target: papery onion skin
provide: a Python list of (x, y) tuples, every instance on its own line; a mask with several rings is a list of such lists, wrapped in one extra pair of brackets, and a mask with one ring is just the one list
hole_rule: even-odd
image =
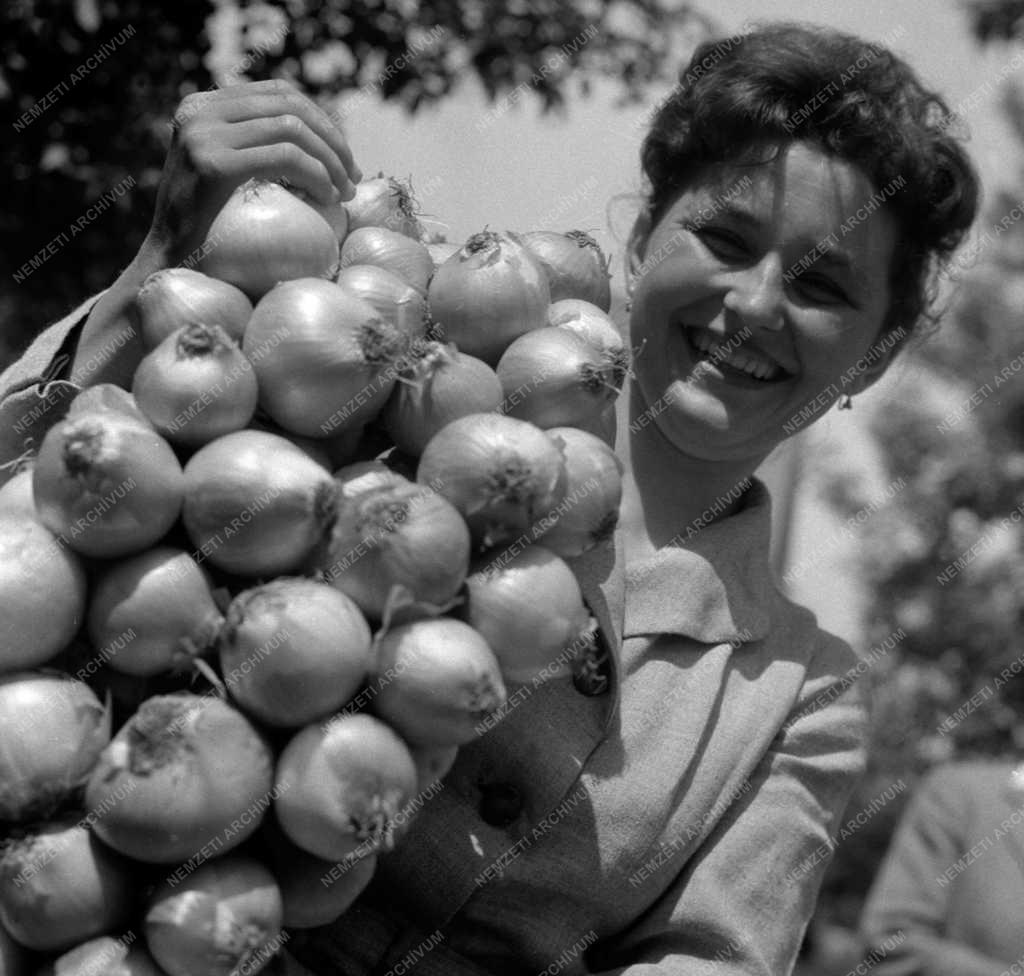
[(595, 239), (581, 231), (571, 231), (564, 234), (550, 231), (532, 231), (520, 235), (521, 240), (541, 264), (548, 276), (551, 302), (572, 298), (586, 300), (607, 312), (611, 305), (610, 275), (608, 271), (608, 262)]
[(414, 482), (395, 471), (382, 461), (374, 459), (345, 465), (334, 472), (334, 480), (338, 494), (342, 497), (348, 499), (367, 491), (374, 491), (396, 485), (408, 485)]
[(335, 228), (315, 209), (279, 184), (260, 180), (250, 180), (237, 188), (213, 221), (199, 253), (198, 267), (203, 273), (235, 285), (255, 302), (280, 282), (305, 277), (328, 278), (335, 274), (339, 255), (339, 244)]
[(596, 348), (615, 353), (620, 353), (628, 362), (628, 356), (625, 349), (626, 343), (610, 315), (598, 306), (588, 301), (576, 299), (562, 299), (552, 302), (548, 309), (547, 322), (549, 326), (566, 328), (580, 336)]
[(564, 558), (573, 558), (611, 540), (617, 525), (622, 493), (622, 463), (609, 445), (597, 436), (574, 427), (556, 427), (546, 431), (561, 447), (565, 460), (567, 476), (565, 496), (554, 511), (539, 526), (542, 545)]
[(427, 242), (425, 246), (434, 264), (435, 271), (442, 264), (461, 249), (463, 245), (455, 242)]
[(265, 862), (273, 874), (281, 892), (283, 907), (283, 925), (289, 928), (313, 928), (331, 923), (343, 914), (372, 880), (378, 862), (375, 854), (338, 861), (325, 860), (312, 855), (290, 841), (272, 817), (268, 817), (261, 832)]
[(285, 438), (261, 431), (245, 430), (218, 438), (198, 450), (185, 465), (183, 521), (191, 542), (205, 553), (213, 564), (226, 571), (249, 577), (285, 575), (301, 568), (333, 518), (333, 483), (328, 471)]
[(512, 341), (495, 368), (504, 392), (503, 409), (507, 414), (545, 428), (556, 426), (573, 426), (592, 421), (617, 398), (623, 377), (618, 375), (607, 356), (570, 331), (554, 327), (543, 327)]
[(494, 370), (481, 360), (458, 351), (454, 345), (430, 342), (422, 345), (417, 355), (401, 373), (382, 414), (383, 423), (397, 446), (410, 455), (419, 456), (431, 438), (451, 421), (473, 413), (495, 412), (500, 408), (503, 397), (501, 382)]
[(378, 226), (360, 228), (351, 232), (341, 248), (340, 265), (342, 269), (354, 265), (366, 264), (380, 266), (397, 275), (425, 296), (434, 265), (424, 245), (399, 232)]
[[(373, 306), (332, 282), (301, 278), (278, 285), (257, 304), (247, 330), (242, 350), (254, 365), (260, 391), (260, 405), (275, 422), (290, 432), (315, 437), (330, 437), (365, 426), (382, 408), (398, 375), (395, 365), (404, 353), (410, 338), (379, 316)], [(274, 346), (270, 353), (257, 358), (256, 348)]]
[(490, 366), (496, 365), (507, 346), (518, 336), (544, 325), (550, 297), (549, 285), (543, 269), (530, 252), (514, 235), (484, 231), (470, 237), (462, 248), (439, 267), (430, 282), (428, 297), (431, 314), (444, 340), (454, 342), (459, 350), (481, 359)]
[(173, 443), (195, 448), (219, 436), (244, 428), (254, 416), (258, 399), (257, 379), (251, 365), (236, 344), (221, 327), (198, 324), (184, 327), (169, 336), (142, 359), (133, 377), (132, 392), (140, 408), (160, 434)]
[(86, 781), (110, 739), (110, 716), (91, 689), (83, 682), (63, 676), (26, 671), (0, 676), (0, 712), (3, 722), (0, 732), (0, 820), (20, 822), (47, 817), (79, 787)]
[(76, 551), (88, 556), (111, 558), (141, 551), (164, 537), (175, 521), (181, 508), (184, 484), (181, 467), (170, 445), (152, 429), (116, 412), (93, 412), (60, 422), (47, 432), (39, 452), (33, 476), (33, 492), (39, 520)]
[(424, 448), (417, 471), (417, 481), (434, 487), (458, 509), (469, 526), (473, 540), (489, 546), (514, 539), (528, 530), (536, 518), (554, 508), (564, 493), (565, 477), (564, 460), (558, 447), (535, 425), (498, 414), (484, 413), (460, 418), (443, 427)]
[(318, 556), (314, 567), (330, 585), (345, 593), (372, 619), (382, 619), (393, 586), (399, 586), (414, 600), (442, 606), (455, 597), (464, 580), (470, 557), (470, 533), (458, 509), (431, 488), (413, 483), (383, 487), (348, 498), (339, 492), (336, 517), (323, 554)]
[(9, 672), (37, 666), (49, 660), (69, 644), (84, 619), (86, 600), (86, 575), (79, 557), (31, 515), (12, 508), (0, 512), (0, 671)]
[(152, 955), (169, 976), (237, 976), (257, 973), (267, 965), (280, 945), (283, 907), (280, 891), (269, 869), (252, 858), (235, 854), (203, 864), (179, 883), (167, 878), (155, 891), (144, 919), (145, 938)]
[(83, 820), (63, 819), (33, 827), (24, 838), (12, 841), (0, 857), (0, 920), (7, 931), (25, 946), (38, 951), (64, 951), (85, 940), (128, 924), (134, 911), (136, 898), (134, 873), (128, 861), (104, 845), (91, 833)]
[(214, 601), (208, 575), (186, 551), (169, 546), (158, 546), (145, 552), (107, 566), (96, 581), (89, 603), (88, 634), (99, 658), (121, 673), (144, 677), (172, 670), (189, 670), (195, 657), (209, 649), (223, 622), (223, 617)]
[(107, 811), (93, 826), (100, 838), (116, 850), (142, 861), (162, 864), (220, 855), (239, 845), (256, 830), (272, 798), (273, 754), (264, 737), (241, 712), (216, 697), (181, 694), (148, 698), (104, 750), (90, 776), (85, 793), (88, 807)]
[(380, 317), (394, 325), (402, 335), (414, 338), (422, 336), (426, 328), (426, 303), (423, 294), (395, 273), (379, 266), (353, 264), (341, 269), (336, 279), (336, 284), (372, 305)]
[(313, 580), (280, 578), (238, 594), (231, 603), (217, 645), (224, 682), (240, 708), (270, 726), (295, 728), (326, 717), (338, 709), (356, 693), (369, 669), (371, 656), (371, 631), (355, 603), (341, 592)]
[(78, 393), (70, 405), (65, 419), (69, 420), (85, 415), (91, 415), (97, 412), (110, 412), (136, 421), (149, 429), (153, 429), (152, 424), (139, 407), (133, 395), (127, 390), (112, 383), (101, 383), (86, 388)]
[[(129, 932), (119, 939), (105, 936), (90, 940), (66, 952), (39, 971), (38, 976), (166, 976), (139, 941), (137, 933)], [(13, 976), (1, 969), (2, 976)]]
[(540, 543), (523, 547), (515, 546), (482, 554), (473, 563), (466, 585), (468, 594), (463, 618), (483, 636), (500, 662), (502, 675), (509, 682), (520, 683), (532, 680), (542, 672), (552, 675), (569, 673), (575, 648), (582, 650), (584, 636), (592, 630), (593, 621), (584, 604), (578, 582), (567, 564)]
[(467, 743), (478, 737), (480, 724), (487, 716), (505, 703), (506, 695), (498, 661), (482, 636), (466, 623), (450, 618), (441, 617), (416, 621), (390, 629), (378, 640), (374, 660), (374, 671), (369, 686), (375, 693), (371, 701), (374, 713), (388, 723), (413, 747), (450, 747)]
[(389, 726), (370, 715), (341, 713), (323, 725), (312, 724), (299, 731), (284, 748), (277, 765), (275, 811), (282, 830), (292, 842), (317, 857), (332, 861), (390, 850), (413, 816), (405, 808), (415, 794), (417, 779), (416, 766), (406, 744)]
[(403, 234), (419, 242), (423, 232), (423, 228), (416, 216), (416, 202), (408, 182), (382, 175), (377, 177), (363, 180), (355, 186), (355, 196), (344, 204), (349, 220), (349, 232), (366, 227), (383, 227)]
[(217, 325), (236, 341), (240, 341), (252, 310), (252, 304), (242, 291), (229, 283), (188, 268), (176, 267), (155, 272), (146, 278), (136, 297), (136, 304), (143, 343), (147, 351), (156, 347), (169, 335), (185, 326), (196, 324)]

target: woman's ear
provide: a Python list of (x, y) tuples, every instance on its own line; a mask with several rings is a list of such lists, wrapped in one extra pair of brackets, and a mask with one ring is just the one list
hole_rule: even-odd
[(636, 280), (643, 272), (643, 263), (647, 245), (653, 225), (650, 206), (645, 205), (635, 220), (628, 239), (625, 253), (626, 269), (626, 288), (627, 294), (631, 294)]

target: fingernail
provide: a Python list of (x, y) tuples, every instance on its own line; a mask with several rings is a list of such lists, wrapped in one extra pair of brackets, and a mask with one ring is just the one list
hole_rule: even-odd
[(352, 180), (356, 183), (361, 182), (363, 175), (361, 170), (357, 166), (352, 175)]

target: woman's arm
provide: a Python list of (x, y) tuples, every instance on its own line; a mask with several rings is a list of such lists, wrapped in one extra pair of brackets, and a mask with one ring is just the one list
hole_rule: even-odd
[(945, 937), (952, 884), (940, 885), (935, 879), (958, 860), (973, 842), (965, 837), (965, 801), (969, 800), (971, 785), (956, 767), (940, 769), (926, 778), (918, 788), (898, 828), (865, 905), (860, 925), (871, 947), (887, 943), (894, 946), (872, 970), (879, 976), (1001, 976), (1009, 965)]

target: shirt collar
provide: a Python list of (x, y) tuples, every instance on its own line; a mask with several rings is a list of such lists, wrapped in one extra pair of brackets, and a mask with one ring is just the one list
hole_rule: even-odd
[(767, 488), (758, 479), (752, 479), (741, 510), (696, 531), (677, 545), (666, 546), (648, 558), (636, 561), (628, 569), (625, 580), (626, 592), (623, 637), (666, 633), (687, 636), (704, 643), (743, 643), (761, 639), (768, 633), (777, 592), (770, 563), (771, 501)]

